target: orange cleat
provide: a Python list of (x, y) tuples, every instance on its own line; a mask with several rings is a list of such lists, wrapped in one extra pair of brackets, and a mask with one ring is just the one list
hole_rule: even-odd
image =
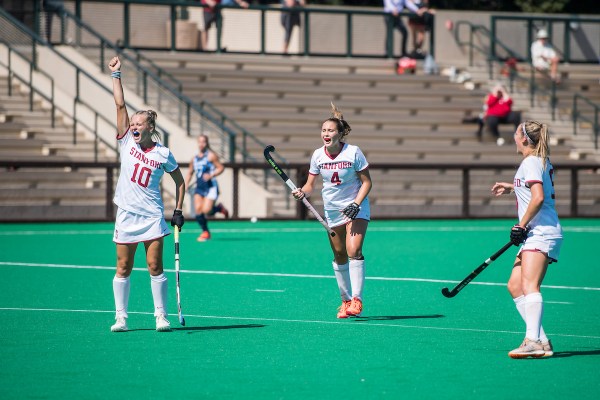
[(348, 316), (353, 316), (357, 317), (361, 315), (363, 306), (361, 300), (355, 297), (356, 298), (353, 298), (350, 305), (347, 309), (346, 312)]
[(350, 306), (352, 302), (351, 300), (342, 300), (342, 304), (341, 305), (338, 309), (337, 318), (346, 318), (348, 317), (347, 312), (347, 310)]
[(211, 236), (209, 232), (207, 231), (203, 231), (199, 236), (197, 239), (198, 242), (202, 242), (207, 241), (211, 239)]

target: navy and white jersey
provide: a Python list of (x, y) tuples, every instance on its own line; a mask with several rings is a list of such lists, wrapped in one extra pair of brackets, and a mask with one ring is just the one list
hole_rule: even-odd
[[(321, 175), (323, 179), (323, 183), (322, 196), (325, 210), (340, 210), (354, 201), (362, 183), (357, 173), (367, 168), (369, 164), (359, 147), (342, 142), (342, 151), (333, 159), (327, 152), (324, 146), (315, 150), (311, 158), (309, 173), (313, 175)], [(363, 203), (370, 201), (366, 197)]]
[(531, 200), (531, 191), (530, 187), (534, 182), (543, 185), (544, 199), (541, 209), (539, 211), (528, 224), (532, 229), (532, 233), (542, 235), (549, 238), (557, 238), (562, 237), (562, 230), (555, 207), (555, 195), (553, 179), (554, 169), (549, 159), (547, 159), (545, 169), (542, 158), (535, 156), (527, 156), (521, 163), (514, 178), (514, 188), (517, 199), (517, 204), (519, 220), (521, 220), (526, 211)]
[(121, 170), (115, 192), (114, 203), (121, 209), (140, 215), (155, 217), (162, 217), (164, 213), (164, 206), (160, 189), (160, 181), (165, 172), (172, 172), (177, 169), (178, 165), (173, 155), (168, 148), (158, 143), (152, 148), (145, 151), (135, 141), (129, 129), (124, 136), (118, 140), (120, 151)]
[(215, 178), (212, 178), (208, 180), (204, 180), (203, 175), (207, 173), (211, 174), (214, 172), (215, 168), (214, 164), (208, 159), (209, 154), (211, 154), (211, 150), (206, 149), (202, 155), (196, 155), (192, 161), (194, 172), (196, 179), (196, 191), (202, 191), (207, 190), (213, 187), (217, 187), (217, 182)]

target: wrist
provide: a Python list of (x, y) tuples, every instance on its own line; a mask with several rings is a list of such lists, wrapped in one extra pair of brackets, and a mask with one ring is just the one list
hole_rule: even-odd
[(121, 72), (120, 70), (116, 70), (111, 72), (111, 76), (112, 78), (121, 79)]

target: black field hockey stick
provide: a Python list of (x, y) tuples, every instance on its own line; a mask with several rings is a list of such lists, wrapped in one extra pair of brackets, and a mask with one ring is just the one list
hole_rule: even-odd
[(176, 225), (174, 230), (175, 250), (175, 262), (176, 284), (176, 293), (178, 312), (179, 321), (182, 326), (185, 326), (185, 321), (184, 317), (182, 313), (181, 305), (180, 286), (180, 264), (179, 241), (179, 232), (180, 228)]
[(445, 297), (450, 298), (455, 296), (466, 286), (474, 279), (488, 266), (495, 260), (499, 257), (507, 250), (513, 245), (512, 242), (508, 242), (499, 250), (491, 256), (472, 272), (456, 286), (451, 290), (447, 288), (442, 288), (442, 293)]
[[(297, 189), (296, 185), (292, 181), (273, 159), (270, 154), (270, 153), (275, 151), (275, 147), (271, 145), (267, 145), (264, 150), (264, 156), (267, 161), (273, 168), (291, 190), (293, 191)], [(302, 200), (303, 203), (328, 232), (330, 236), (334, 237), (335, 233), (327, 224), (306, 198), (307, 197), (303, 197)]]

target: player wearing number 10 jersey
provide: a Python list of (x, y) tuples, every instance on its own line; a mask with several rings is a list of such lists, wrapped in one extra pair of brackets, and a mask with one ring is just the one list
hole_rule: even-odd
[(314, 151), (311, 160), (308, 179), (303, 187), (292, 192), (293, 196), (299, 200), (312, 193), (317, 176), (321, 175), (323, 182), (322, 196), (327, 223), (337, 235), (333, 237), (329, 236), (331, 247), (334, 255), (333, 268), (342, 299), (342, 304), (338, 309), (337, 318), (346, 318), (350, 316), (359, 316), (362, 311), (362, 295), (365, 276), (365, 264), (362, 248), (370, 216), (370, 209), (368, 195), (372, 186), (367, 160), (359, 148), (341, 141), (351, 132), (350, 126), (341, 113), (332, 103), (332, 117), (323, 122), (321, 132), (323, 146)]
[(520, 246), (508, 283), (508, 288), (517, 309), (526, 325), (525, 339), (520, 346), (507, 354), (512, 358), (545, 357), (553, 355), (552, 346), (542, 326), (543, 300), (541, 293), (541, 285), (550, 263), (557, 262), (562, 242), (562, 229), (555, 207), (555, 198), (553, 178), (554, 169), (549, 159), (549, 137), (547, 125), (536, 121), (526, 121), (518, 126), (514, 134), (517, 151), (523, 158), (512, 183), (496, 182), (491, 189), (496, 196), (512, 193), (516, 193), (519, 223), (512, 227), (510, 237), (513, 244)]
[(170, 231), (164, 219), (164, 208), (159, 186), (161, 179), (165, 172), (169, 173), (175, 182), (175, 197), (176, 207), (170, 224), (180, 230), (184, 223), (182, 208), (185, 191), (184, 179), (176, 161), (169, 149), (158, 143), (159, 136), (156, 130), (156, 113), (151, 110), (136, 112), (130, 119), (127, 111), (121, 79), (121, 64), (118, 57), (114, 57), (109, 63), (113, 84), (113, 92), (117, 113), (117, 138), (120, 148), (121, 170), (115, 193), (114, 202), (118, 206), (113, 239), (117, 248), (117, 262), (116, 273), (113, 279), (113, 290), (116, 312), (115, 317), (116, 323), (110, 327), (112, 332), (127, 332), (128, 305), (130, 286), (130, 277), (138, 244), (143, 243), (145, 248), (147, 265), (150, 276), (157, 331), (170, 331), (170, 324), (167, 318), (167, 279), (163, 271), (163, 246), (164, 236), (169, 235)]

